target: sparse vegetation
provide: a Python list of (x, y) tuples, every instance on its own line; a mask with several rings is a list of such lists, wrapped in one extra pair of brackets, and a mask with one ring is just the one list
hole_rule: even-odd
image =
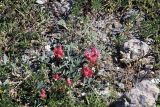
[[(74, 0), (73, 7), (69, 10), (69, 14), (61, 14), (54, 12), (52, 6), (56, 0), (50, 0), (46, 3), (41, 5), (41, 4), (36, 3), (36, 0), (2, 0), (0, 3), (0, 107), (37, 106), (60, 107), (62, 106), (67, 107), (103, 107), (107, 106), (118, 98), (118, 92), (122, 93), (129, 89), (128, 87), (133, 87), (133, 82), (128, 80), (128, 75), (137, 74), (141, 62), (135, 62), (128, 64), (124, 64), (120, 62), (121, 54), (120, 56), (120, 51), (125, 41), (131, 38), (132, 35), (138, 35), (140, 39), (144, 41), (149, 38), (153, 40), (152, 53), (155, 58), (154, 66), (152, 70), (155, 71), (160, 70), (160, 17), (159, 19), (160, 11), (160, 2), (157, 0), (146, 0), (142, 1), (132, 0)], [(110, 67), (118, 67), (121, 66), (123, 70), (128, 72), (122, 75), (125, 80), (119, 80), (126, 85), (123, 89), (119, 89), (116, 85), (120, 75)], [(100, 91), (106, 87), (112, 91), (108, 91), (107, 95), (100, 95)], [(151, 78), (160, 76), (156, 72)], [(107, 71), (106, 74), (99, 75), (102, 71)], [(157, 103), (157, 107), (160, 106), (158, 99)], [(132, 11), (136, 11), (134, 15)], [(87, 66), (87, 70), (83, 68)]]

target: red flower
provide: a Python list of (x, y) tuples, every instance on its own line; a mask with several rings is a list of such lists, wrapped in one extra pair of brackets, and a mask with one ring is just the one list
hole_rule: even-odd
[(66, 81), (67, 85), (70, 86), (72, 85), (72, 80), (69, 78), (67, 78)]
[(93, 72), (88, 66), (84, 66), (81, 70), (81, 72), (83, 76), (88, 78), (92, 77), (94, 73)]
[(40, 95), (41, 99), (46, 99), (47, 97), (46, 92), (44, 88), (41, 89), (41, 94)]
[(91, 62), (91, 63), (95, 63), (100, 55), (99, 51), (94, 47), (95, 48), (93, 48), (89, 51), (87, 48), (84, 53), (84, 54), (87, 60)]
[(61, 45), (59, 45), (55, 47), (53, 51), (55, 56), (55, 58), (59, 59), (63, 57), (64, 57), (64, 52)]
[(61, 79), (60, 74), (59, 72), (58, 74), (54, 74), (53, 77), (54, 80), (56, 81)]

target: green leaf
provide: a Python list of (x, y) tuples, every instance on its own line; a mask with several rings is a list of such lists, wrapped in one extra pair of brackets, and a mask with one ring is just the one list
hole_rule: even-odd
[(64, 27), (64, 28), (68, 29), (66, 25), (66, 22), (62, 19), (60, 20), (59, 20), (57, 24)]

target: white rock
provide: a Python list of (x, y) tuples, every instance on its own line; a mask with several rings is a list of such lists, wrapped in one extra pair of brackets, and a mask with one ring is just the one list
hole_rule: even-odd
[(36, 0), (36, 3), (41, 4), (41, 5), (46, 3), (48, 0)]
[(86, 94), (87, 93), (83, 92), (82, 91), (81, 96), (85, 96)]
[(45, 48), (46, 51), (51, 51), (51, 49), (50, 45), (46, 45)]
[(116, 67), (117, 70), (121, 69), (119, 68), (121, 67)]

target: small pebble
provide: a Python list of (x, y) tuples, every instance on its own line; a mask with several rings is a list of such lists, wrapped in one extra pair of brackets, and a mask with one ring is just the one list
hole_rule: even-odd
[(41, 4), (41, 5), (46, 3), (48, 1), (46, 0), (37, 0), (36, 3)]
[(46, 45), (45, 48), (46, 51), (51, 51), (51, 49), (50, 45)]

